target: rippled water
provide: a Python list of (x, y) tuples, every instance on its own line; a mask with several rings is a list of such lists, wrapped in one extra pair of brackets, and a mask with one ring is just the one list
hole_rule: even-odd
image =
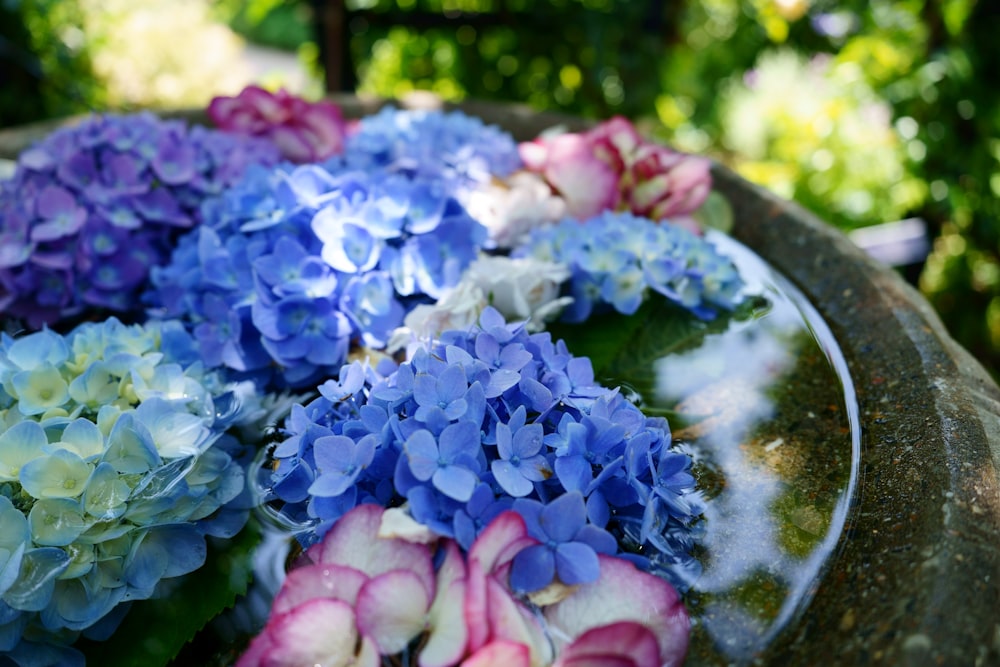
[(699, 558), (704, 568), (686, 598), (695, 624), (688, 664), (747, 663), (805, 610), (825, 566), (834, 554), (851, 505), (857, 478), (860, 439), (857, 403), (844, 360), (828, 327), (798, 289), (742, 245), (719, 234), (710, 239), (735, 260), (752, 294), (761, 296), (750, 319), (730, 320), (723, 330), (705, 334), (695, 348), (664, 355), (646, 370), (652, 377), (616, 378), (637, 388), (645, 411), (668, 414), (675, 439), (695, 455), (697, 476), (708, 500)]

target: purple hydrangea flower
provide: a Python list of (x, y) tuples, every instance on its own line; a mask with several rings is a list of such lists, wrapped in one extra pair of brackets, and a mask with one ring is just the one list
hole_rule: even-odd
[(151, 267), (164, 263), (180, 232), (200, 222), (200, 202), (233, 184), (250, 163), (275, 164), (278, 152), (270, 143), (187, 126), (178, 121), (161, 121), (151, 114), (121, 115), (94, 116), (79, 124), (56, 131), (21, 155), (13, 178), (0, 185), (0, 314), (21, 318), (33, 329), (79, 315), (88, 310), (107, 310), (128, 315), (136, 314), (140, 307), (138, 295), (145, 286)]

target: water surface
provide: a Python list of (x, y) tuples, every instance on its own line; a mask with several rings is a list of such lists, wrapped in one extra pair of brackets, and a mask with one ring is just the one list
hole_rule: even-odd
[[(637, 389), (645, 411), (669, 416), (675, 442), (693, 452), (698, 481), (708, 500), (698, 556), (704, 570), (694, 578), (686, 598), (694, 626), (688, 664), (742, 664), (750, 661), (804, 611), (835, 550), (849, 511), (857, 476), (860, 439), (857, 403), (844, 360), (829, 329), (801, 292), (745, 247), (717, 233), (710, 240), (735, 260), (755, 300), (751, 316), (706, 326), (696, 345), (660, 356), (653, 364), (627, 370), (629, 377), (612, 378)], [(656, 336), (657, 332), (645, 331), (636, 336)]]

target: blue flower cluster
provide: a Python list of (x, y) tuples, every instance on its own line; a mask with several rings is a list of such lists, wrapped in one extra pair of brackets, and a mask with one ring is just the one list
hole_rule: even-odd
[(611, 309), (626, 314), (635, 314), (650, 289), (705, 319), (712, 319), (720, 309), (731, 310), (738, 304), (743, 283), (734, 264), (705, 239), (679, 226), (657, 223), (626, 212), (606, 212), (582, 223), (569, 218), (556, 225), (535, 230), (526, 242), (511, 254), (516, 257), (531, 257), (566, 264), (573, 273), (567, 285), (574, 302), (563, 311), (562, 320), (582, 323), (594, 312)]
[(507, 324), (496, 310), (487, 307), (477, 325), (466, 331), (449, 331), (430, 349), (421, 349), (394, 370), (375, 371), (357, 362), (342, 369), (339, 380), (320, 385), (321, 396), (305, 406), (295, 406), (285, 426), (287, 437), (273, 450), (273, 465), (265, 473), (266, 498), (287, 519), (311, 526), (304, 541), (318, 540), (337, 519), (357, 504), (372, 502), (387, 506), (405, 503), (414, 519), (467, 548), (490, 519), (510, 507), (522, 514), (539, 544), (520, 553), (513, 563), (511, 583), (520, 591), (537, 591), (557, 579), (566, 585), (591, 581), (599, 575), (597, 553), (615, 554), (624, 546), (635, 561), (668, 577), (692, 568), (693, 527), (702, 510), (688, 455), (672, 448), (668, 426), (663, 418), (648, 418), (617, 391), (596, 385), (589, 359), (571, 356), (562, 341), (554, 343), (548, 333), (529, 334), (522, 324)]
[(355, 132), (348, 137), (343, 158), (353, 165), (365, 168), (379, 166), (394, 171), (417, 174), (445, 181), (458, 192), (467, 187), (490, 182), (494, 176), (502, 178), (508, 176), (522, 166), (517, 146), (510, 134), (495, 126), (486, 125), (478, 118), (458, 112), (399, 110), (390, 106), (361, 120)]
[(231, 537), (245, 524), (250, 503), (240, 443), (225, 432), (252, 407), (221, 384), (215, 374), (202, 371), (192, 339), (178, 322), (127, 326), (113, 318), (99, 324), (82, 324), (65, 337), (46, 329), (17, 339), (4, 335), (0, 341), (0, 663), (6, 654), (20, 664), (33, 664), (29, 656), (69, 645), (80, 633), (102, 638), (115, 628), (130, 601), (151, 598), (160, 581), (199, 569), (206, 557), (205, 535)]
[(151, 114), (94, 116), (77, 125), (56, 131), (20, 156), (13, 178), (0, 185), (0, 314), (22, 318), (33, 328), (78, 315), (85, 309), (105, 309), (122, 313), (137, 311), (139, 289), (144, 285), (150, 266), (163, 262), (180, 231), (196, 224), (198, 207), (204, 198), (216, 195), (236, 181), (250, 163), (275, 164), (278, 159), (277, 149), (270, 143), (186, 125), (179, 121), (162, 121)]
[(259, 378), (264, 386), (273, 379), (278, 386), (303, 387), (336, 373), (354, 342), (381, 348), (411, 306), (441, 296), (447, 287), (453, 286), (487, 240), (486, 229), (441, 189), (441, 182), (375, 170), (333, 169), (312, 165), (293, 167), (286, 165), (272, 170), (254, 169), (240, 184), (203, 207), (203, 226), (182, 239), (168, 264), (152, 273), (153, 290), (146, 299), (164, 317), (185, 317), (192, 328), (205, 363), (247, 373), (268, 374), (277, 369), (277, 378)]

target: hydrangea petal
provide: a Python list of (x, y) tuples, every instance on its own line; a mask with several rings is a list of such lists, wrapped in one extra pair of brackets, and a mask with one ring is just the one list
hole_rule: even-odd
[(381, 653), (391, 655), (402, 651), (425, 627), (431, 600), (430, 593), (412, 570), (394, 570), (376, 576), (364, 584), (359, 592), (356, 605), (357, 622), (359, 631), (373, 639), (379, 647)]
[(91, 522), (85, 519), (83, 509), (78, 502), (65, 498), (45, 498), (35, 503), (29, 512), (28, 519), (34, 543), (41, 546), (67, 546), (75, 540), (90, 526)]
[(37, 415), (53, 408), (57, 408), (65, 404), (70, 397), (68, 385), (57, 368), (49, 363), (43, 363), (30, 370), (17, 373), (11, 378), (11, 384), (17, 393), (18, 403), (18, 409), (25, 415)]
[(354, 607), (359, 592), (369, 577), (356, 569), (330, 563), (325, 563), (298, 567), (288, 573), (272, 605), (272, 614), (284, 613), (305, 602), (314, 598), (325, 597), (341, 600)]
[(664, 579), (638, 570), (630, 562), (612, 556), (598, 555), (601, 575), (597, 582), (581, 585), (572, 596), (546, 608), (543, 612), (546, 619), (560, 637), (576, 637), (593, 628), (622, 621), (634, 621), (648, 627), (656, 637), (660, 648), (663, 664), (680, 665), (686, 653), (690, 629), (689, 618), (676, 590)]
[(119, 476), (113, 465), (105, 461), (98, 464), (91, 476), (83, 495), (83, 505), (87, 513), (101, 521), (110, 521), (122, 516), (126, 510), (126, 503), (132, 490), (126, 480)]
[(552, 550), (542, 544), (526, 547), (513, 558), (513, 567), (511, 571), (510, 584), (514, 590), (524, 592), (533, 592), (543, 588), (553, 581), (556, 573), (555, 556)]
[(562, 651), (554, 667), (661, 667), (660, 652), (655, 635), (646, 627), (639, 623), (624, 621), (593, 628), (583, 633)]
[(108, 445), (104, 455), (104, 460), (114, 467), (118, 472), (129, 474), (142, 473), (159, 465), (161, 460), (149, 431), (145, 425), (135, 419), (132, 413), (127, 413), (120, 416), (114, 424), (108, 438)]
[(35, 458), (25, 463), (21, 469), (19, 479), (24, 490), (36, 498), (74, 498), (82, 494), (93, 468), (77, 455), (65, 449), (57, 449), (47, 456)]
[(18, 578), (3, 596), (2, 600), (12, 607), (24, 611), (40, 611), (48, 605), (55, 587), (55, 580), (69, 565), (69, 556), (63, 549), (54, 547), (43, 547), (26, 551), (23, 557)]
[(49, 443), (43, 428), (36, 421), (21, 421), (0, 434), (0, 480), (12, 481), (18, 479), (22, 466), (29, 461), (43, 455), (43, 447)]

